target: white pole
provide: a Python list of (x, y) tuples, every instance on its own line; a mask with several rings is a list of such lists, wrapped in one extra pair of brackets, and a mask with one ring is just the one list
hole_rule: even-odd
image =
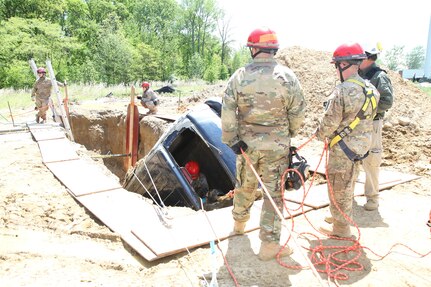
[(74, 141), (73, 135), (69, 124), (64, 105), (57, 83), (54, 72), (52, 68), (51, 61), (47, 59), (46, 63), (47, 69), (48, 67), (51, 82), (57, 97), (58, 104), (60, 108), (60, 112), (64, 127), (69, 136), (70, 141)]
[(425, 78), (430, 79), (431, 79), (431, 15), (430, 18), (430, 22), (429, 26), (428, 39), (426, 56), (425, 61), (424, 74)]

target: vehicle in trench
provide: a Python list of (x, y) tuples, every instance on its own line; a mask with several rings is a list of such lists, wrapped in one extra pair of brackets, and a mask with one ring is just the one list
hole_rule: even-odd
[[(163, 206), (183, 206), (198, 210), (203, 208), (209, 210), (232, 205), (232, 200), (228, 195), (229, 191), (233, 190), (235, 186), (235, 168), (236, 156), (230, 148), (221, 141), (221, 99), (212, 99), (179, 117), (164, 133), (148, 154), (136, 163), (135, 167), (128, 171), (123, 184), (124, 188), (151, 198), (158, 204)], [(190, 161), (197, 161), (200, 167), (200, 172), (205, 175), (208, 183), (209, 191), (207, 196), (201, 198), (192, 186), (191, 178), (184, 165)]]

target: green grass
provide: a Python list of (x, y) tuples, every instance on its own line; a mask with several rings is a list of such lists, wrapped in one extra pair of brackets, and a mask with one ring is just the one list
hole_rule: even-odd
[[(67, 86), (67, 93), (70, 102), (75, 103), (88, 100), (93, 100), (104, 97), (111, 93), (114, 98), (129, 98), (130, 96), (131, 87), (123, 85), (111, 86), (106, 86), (102, 84), (84, 85), (73, 84)], [(0, 111), (2, 115), (9, 114), (9, 103), (12, 112), (20, 110), (33, 108), (34, 104), (31, 100), (31, 89), (23, 89), (19, 90), (9, 89), (0, 89)], [(180, 97), (186, 96), (193, 92), (198, 92), (203, 90), (209, 85), (203, 81), (193, 81), (187, 82), (179, 81), (174, 83), (175, 92), (171, 94), (164, 94), (165, 96)], [(155, 90), (166, 85), (164, 82), (153, 82), (151, 87)], [(135, 83), (135, 94), (138, 95), (142, 94), (142, 89), (139, 83)], [(64, 87), (59, 87), (61, 99), (65, 97), (65, 91)], [(52, 95), (54, 102), (57, 102), (56, 98), (57, 96), (53, 90)]]
[(418, 85), (419, 88), (428, 95), (431, 96), (431, 87), (425, 87)]

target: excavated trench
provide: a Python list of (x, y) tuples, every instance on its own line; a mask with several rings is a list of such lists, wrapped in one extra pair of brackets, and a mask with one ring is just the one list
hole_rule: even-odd
[[(88, 150), (98, 153), (93, 158), (102, 158), (105, 166), (122, 181), (126, 174), (125, 161), (127, 157), (125, 156), (126, 144), (126, 124), (125, 119), (126, 117), (124, 112), (111, 110), (105, 111), (100, 111), (92, 110), (90, 111), (74, 112), (70, 114), (70, 125), (76, 142), (84, 146)], [(144, 157), (151, 149), (168, 126), (170, 121), (165, 120), (154, 117), (145, 117), (140, 114), (139, 123), (139, 135), (138, 160)]]

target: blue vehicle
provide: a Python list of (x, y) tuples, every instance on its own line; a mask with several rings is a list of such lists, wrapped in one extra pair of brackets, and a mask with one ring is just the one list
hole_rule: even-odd
[[(221, 99), (208, 100), (208, 101), (177, 119), (172, 125), (161, 137), (149, 153), (143, 159), (139, 160), (133, 170), (128, 172), (123, 185), (125, 189), (150, 197), (159, 204), (169, 206), (183, 206), (198, 210), (204, 208), (208, 211), (217, 207), (217, 201), (211, 203), (205, 198), (200, 198), (191, 185), (190, 177), (184, 167), (186, 163), (192, 160), (199, 163), (201, 172), (205, 175), (208, 183), (209, 189), (216, 192), (216, 197), (221, 198), (230, 191), (234, 189), (235, 183), (235, 166), (236, 156), (229, 147), (221, 142)], [(226, 206), (226, 201), (219, 204)]]

